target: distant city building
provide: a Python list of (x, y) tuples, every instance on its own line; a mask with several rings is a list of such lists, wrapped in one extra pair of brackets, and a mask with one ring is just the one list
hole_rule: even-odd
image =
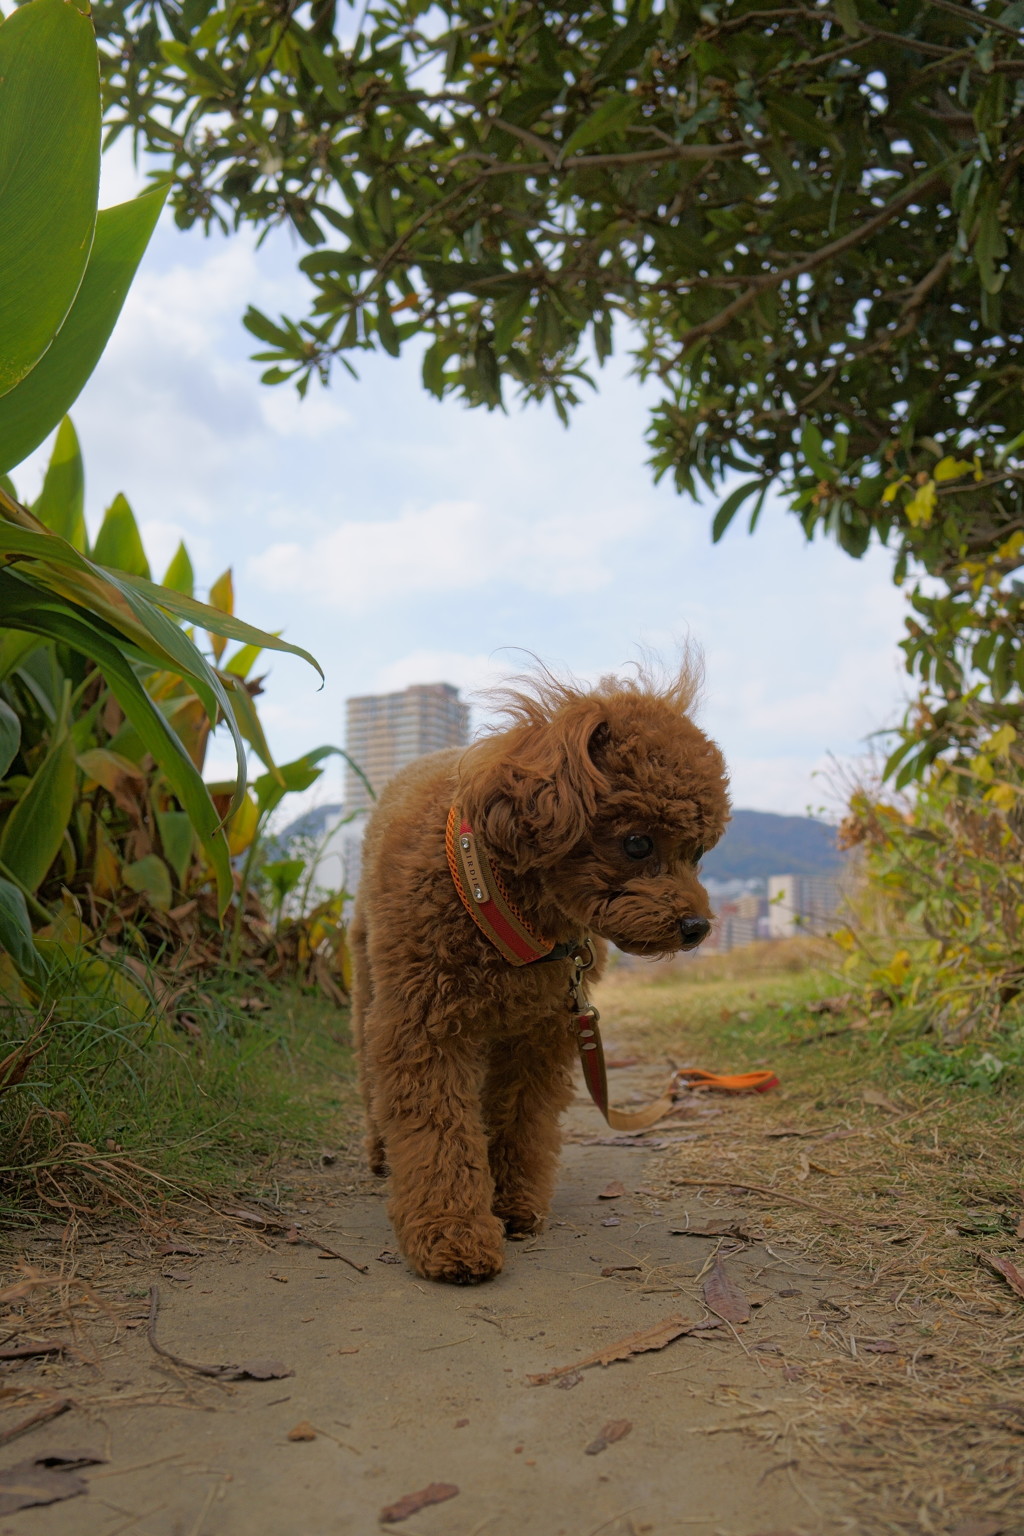
[[(413, 685), (400, 692), (351, 698), (346, 703), (346, 751), (364, 773), (375, 794), (379, 794), (389, 779), (420, 756), (449, 747), (467, 745), (469, 737), (469, 706), (460, 700), (457, 688), (445, 683)], [(366, 811), (372, 807), (373, 799), (359, 775), (348, 765), (345, 771), (345, 811)]]
[(823, 934), (833, 925), (842, 897), (840, 880), (833, 875), (777, 875), (768, 878), (768, 905), (769, 935), (772, 939), (791, 937), (802, 933)]
[(740, 888), (736, 894), (723, 895), (719, 893), (727, 882), (722, 882), (718, 892), (709, 892), (715, 905), (716, 917), (710, 934), (698, 953), (723, 954), (752, 943), (764, 936), (761, 931), (765, 909), (764, 882), (744, 882), (734, 881), (727, 884)]

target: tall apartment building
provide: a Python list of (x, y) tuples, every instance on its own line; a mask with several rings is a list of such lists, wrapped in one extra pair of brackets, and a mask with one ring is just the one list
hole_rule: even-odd
[(841, 884), (837, 877), (828, 875), (784, 875), (768, 877), (769, 934), (771, 938), (784, 938), (802, 934), (824, 934), (832, 927), (842, 900)]
[[(350, 698), (346, 705), (346, 750), (363, 771), (377, 795), (394, 774), (420, 756), (448, 747), (468, 744), (469, 707), (460, 700), (457, 689), (448, 683), (413, 685), (398, 693)], [(346, 765), (345, 778), (345, 806), (347, 811), (368, 810), (373, 800), (357, 774)]]

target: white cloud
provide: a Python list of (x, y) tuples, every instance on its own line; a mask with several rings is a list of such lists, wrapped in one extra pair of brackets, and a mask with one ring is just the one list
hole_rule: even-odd
[(374, 676), (371, 687), (373, 692), (387, 693), (402, 690), (411, 685), (444, 681), (452, 684), (468, 695), (493, 687), (508, 675), (509, 669), (501, 657), (482, 653), (474, 654), (440, 650), (420, 649), (381, 666)]
[(346, 520), (309, 542), (276, 543), (248, 562), (247, 573), (271, 591), (300, 592), (362, 614), (413, 593), (439, 595), (480, 589), (499, 581), (525, 591), (559, 596), (600, 591), (611, 582), (614, 570), (609, 558), (615, 545), (637, 537), (646, 520), (639, 509), (584, 508), (547, 515), (515, 517), (479, 501), (440, 501), (424, 507), (407, 507), (396, 517), (371, 521)]
[(352, 422), (351, 414), (323, 391), (312, 391), (302, 400), (293, 388), (260, 386), (260, 410), (263, 421), (278, 436), (287, 438), (314, 439), (344, 431)]

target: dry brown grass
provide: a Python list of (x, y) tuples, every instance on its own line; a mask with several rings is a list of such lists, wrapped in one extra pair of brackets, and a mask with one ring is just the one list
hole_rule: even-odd
[[(752, 1417), (762, 1433), (814, 1453), (856, 1489), (850, 1527), (877, 1532), (953, 1532), (967, 1516), (987, 1519), (982, 1536), (1024, 1534), (1024, 1300), (985, 1264), (985, 1255), (1004, 1256), (1024, 1270), (1024, 1104), (1012, 1095), (919, 1085), (902, 1075), (881, 1019), (808, 1011), (807, 1003), (840, 987), (815, 950), (804, 969), (785, 971), (786, 959), (765, 945), (678, 975), (617, 972), (598, 995), (609, 1037), (651, 1056), (728, 1072), (771, 1065), (783, 1083), (776, 1093), (717, 1101), (725, 1113), (700, 1125), (687, 1145), (667, 1157), (663, 1177), (727, 1201), (756, 1215), (767, 1236), (846, 1282), (843, 1312), (808, 1325), (815, 1356), (803, 1369), (790, 1412)], [(882, 1353), (857, 1347), (857, 1338), (893, 1346)], [(745, 1183), (779, 1191), (777, 1197), (743, 1190)]]

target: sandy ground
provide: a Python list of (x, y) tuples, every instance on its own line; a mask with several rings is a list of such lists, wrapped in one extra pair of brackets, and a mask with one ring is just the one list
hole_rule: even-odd
[[(758, 1241), (725, 1259), (727, 1271), (757, 1305), (748, 1323), (695, 1333), (631, 1359), (584, 1369), (558, 1384), (529, 1385), (527, 1375), (571, 1363), (671, 1316), (703, 1319), (700, 1272), (720, 1243), (670, 1230), (729, 1216), (729, 1205), (659, 1186), (659, 1153), (584, 1143), (607, 1134), (595, 1110), (581, 1102), (571, 1113), (563, 1175), (551, 1224), (541, 1238), (510, 1246), (504, 1275), (480, 1289), (449, 1288), (420, 1281), (396, 1261), (381, 1190), (340, 1165), (297, 1175), (280, 1198), (287, 1219), (368, 1268), (365, 1275), (308, 1247), (216, 1222), (182, 1223), (176, 1240), (201, 1252), (161, 1254), (159, 1237), (121, 1235), (82, 1249), (81, 1269), (112, 1309), (73, 1338), (82, 1358), (6, 1366), (6, 1387), (67, 1394), (77, 1407), (0, 1449), (0, 1472), (27, 1457), (85, 1450), (105, 1460), (85, 1471), (86, 1494), (0, 1517), (3, 1536), (358, 1536), (386, 1528), (380, 1512), (433, 1483), (453, 1485), (458, 1493), (394, 1525), (408, 1536), (683, 1536), (788, 1536), (867, 1531), (843, 1512), (842, 1489), (822, 1481), (792, 1450), (745, 1431), (792, 1412), (800, 1361), (813, 1351), (811, 1315), (849, 1285)], [(160, 1287), (159, 1342), (188, 1361), (210, 1363), (272, 1357), (295, 1373), (279, 1380), (208, 1381), (157, 1358), (146, 1339), (146, 1296), (153, 1281)], [(53, 1267), (59, 1244), (34, 1243), (28, 1257), (43, 1271)], [(0, 1431), (33, 1407), (23, 1394), (8, 1408), (0, 1400)], [(612, 1421), (630, 1428), (601, 1451), (587, 1450)], [(616, 1075), (616, 1088), (646, 1086), (643, 1071)], [(597, 1198), (613, 1179), (626, 1187), (618, 1199)], [(288, 1440), (304, 1423), (315, 1438)]]

